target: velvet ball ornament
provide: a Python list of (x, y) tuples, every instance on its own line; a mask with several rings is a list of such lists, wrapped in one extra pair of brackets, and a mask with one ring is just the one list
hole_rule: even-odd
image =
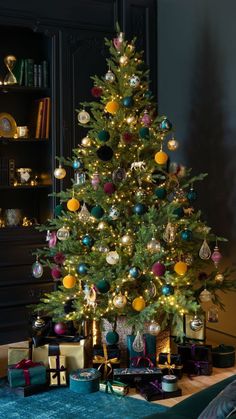
[(173, 212), (173, 214), (177, 216), (179, 218), (183, 217), (184, 216), (184, 212), (183, 207), (180, 206), (180, 207), (175, 208)]
[(174, 266), (174, 270), (177, 274), (182, 276), (183, 274), (184, 276), (187, 271), (187, 264), (185, 262), (181, 261), (177, 262)]
[(100, 205), (98, 205), (94, 206), (91, 210), (91, 214), (94, 218), (98, 219), (102, 218), (104, 214), (104, 210), (103, 209)]
[(103, 93), (103, 89), (101, 87), (95, 86), (93, 88), (92, 86), (91, 92), (92, 96), (96, 98), (100, 98), (101, 97)]
[(54, 332), (58, 335), (65, 335), (67, 331), (67, 327), (65, 323), (61, 322), (57, 323), (54, 326)]
[(171, 122), (167, 119), (163, 119), (163, 120), (160, 124), (160, 129), (164, 131), (168, 131), (171, 130), (172, 126)]
[(133, 96), (128, 96), (124, 98), (123, 98), (122, 102), (123, 106), (127, 107), (125, 108), (130, 108), (134, 105), (134, 101), (132, 97)]
[(169, 284), (165, 284), (164, 286), (163, 284), (161, 291), (164, 296), (174, 295), (172, 294), (174, 294), (174, 290), (173, 286), (172, 286)]
[(68, 289), (70, 289), (74, 287), (76, 283), (76, 279), (73, 275), (69, 274), (67, 275), (63, 278), (63, 286)]
[(114, 154), (112, 149), (108, 146), (101, 146), (96, 152), (99, 159), (103, 161), (109, 161), (113, 158), (113, 154)]
[(111, 182), (106, 182), (104, 185), (103, 189), (106, 194), (111, 195), (115, 192), (116, 188), (114, 184)]
[(119, 107), (119, 103), (115, 101), (111, 101), (107, 103), (105, 109), (105, 110), (111, 114), (116, 114), (117, 110), (118, 112)]
[(140, 127), (139, 134), (140, 138), (145, 139), (149, 139), (149, 128), (147, 127), (142, 127), (141, 129)]
[(110, 139), (110, 135), (108, 131), (104, 130), (101, 130), (98, 134), (98, 139), (102, 142), (106, 142)]
[(155, 194), (157, 197), (157, 198), (161, 199), (165, 199), (167, 192), (165, 188), (164, 187), (160, 187), (155, 190)]
[(143, 215), (146, 211), (147, 210), (145, 205), (141, 203), (137, 203), (133, 208), (133, 212), (137, 215)]
[(87, 247), (92, 247), (94, 243), (94, 240), (90, 235), (86, 234), (86, 235), (82, 237), (82, 244)]
[(72, 164), (72, 165), (75, 170), (78, 169), (84, 168), (82, 167), (84, 166), (82, 160), (78, 159), (79, 160), (74, 160)]
[(166, 270), (166, 269), (164, 264), (160, 262), (155, 262), (152, 266), (152, 271), (155, 276), (159, 277), (164, 275)]
[(65, 259), (65, 255), (61, 252), (57, 252), (53, 258), (55, 263), (61, 265), (64, 263)]
[(104, 294), (108, 292), (110, 289), (110, 284), (107, 280), (103, 279), (99, 280), (96, 284), (96, 287), (100, 293)]
[(51, 270), (51, 274), (53, 278), (53, 279), (57, 280), (57, 279), (61, 278), (61, 269), (58, 267), (53, 267)]
[(168, 160), (168, 156), (165, 152), (161, 150), (162, 151), (157, 152), (155, 155), (155, 160), (157, 164), (162, 165), (166, 164), (167, 160)]
[(75, 198), (71, 198), (67, 203), (67, 207), (69, 211), (73, 212), (77, 211), (80, 207), (80, 202)]
[(185, 241), (190, 241), (192, 238), (192, 231), (188, 229), (186, 229), (182, 231), (181, 234), (181, 239)]
[(78, 274), (82, 276), (86, 275), (88, 272), (89, 266), (85, 263), (82, 262), (78, 264), (77, 269), (76, 269)]
[(60, 180), (64, 178), (66, 175), (66, 170), (61, 166), (60, 166), (54, 170), (54, 174), (55, 178)]
[(134, 266), (129, 269), (129, 275), (134, 279), (138, 279), (136, 278), (140, 277), (141, 273), (140, 269), (137, 267)]
[(133, 143), (132, 142), (134, 138), (133, 134), (129, 132), (125, 132), (122, 137), (124, 142), (127, 144)]
[(190, 202), (194, 202), (197, 198), (197, 194), (195, 190), (191, 189), (190, 190), (187, 195), (187, 197)]
[(106, 334), (106, 341), (108, 345), (114, 345), (118, 343), (119, 339), (119, 334), (115, 331), (111, 331)]
[(59, 205), (56, 205), (54, 213), (56, 217), (58, 217), (62, 215), (63, 207), (61, 204), (57, 204)]
[(143, 297), (141, 296), (137, 297), (132, 301), (132, 308), (136, 311), (140, 312), (145, 308), (146, 304), (146, 303)]

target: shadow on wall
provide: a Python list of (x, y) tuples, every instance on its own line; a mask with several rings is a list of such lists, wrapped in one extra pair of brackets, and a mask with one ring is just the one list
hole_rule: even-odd
[(191, 106), (189, 117), (188, 138), (186, 145), (186, 157), (190, 167), (194, 168), (193, 174), (204, 173), (208, 173), (208, 177), (203, 182), (199, 182), (196, 187), (198, 191), (199, 197), (197, 205), (202, 212), (202, 217), (217, 235), (221, 235), (225, 237), (229, 240), (228, 244), (222, 246), (223, 254), (229, 253), (229, 249), (232, 244), (233, 238), (236, 244), (236, 237), (233, 237), (233, 223), (236, 223), (236, 217), (234, 218), (232, 198), (235, 204), (236, 199), (232, 197), (233, 192), (232, 177), (229, 163), (235, 161), (234, 157), (227, 147), (226, 139), (227, 135), (227, 121), (224, 100), (224, 89), (223, 72), (224, 60), (218, 47), (216, 42), (212, 42), (210, 35), (210, 30), (206, 28), (202, 33), (201, 38), (196, 49), (196, 54), (192, 84), (192, 91), (190, 96)]

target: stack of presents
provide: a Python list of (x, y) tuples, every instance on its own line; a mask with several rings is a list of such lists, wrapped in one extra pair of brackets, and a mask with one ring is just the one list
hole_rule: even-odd
[[(136, 388), (137, 392), (147, 400), (151, 401), (180, 396), (182, 392), (180, 387), (183, 373), (187, 374), (192, 379), (198, 375), (211, 375), (214, 357), (220, 367), (221, 359), (228, 360), (228, 366), (234, 365), (235, 352), (226, 347), (218, 347), (212, 352), (211, 346), (203, 343), (190, 342), (177, 345), (176, 354), (160, 353), (157, 359), (156, 348), (156, 341), (157, 337), (149, 334), (145, 334), (140, 337), (142, 345), (138, 347), (134, 344), (135, 335), (127, 335), (127, 364), (123, 366), (120, 354), (119, 344), (97, 344), (92, 347), (90, 337), (85, 338), (68, 336), (50, 337), (38, 341), (33, 339), (32, 344), (27, 348), (10, 347), (8, 354), (8, 384), (11, 390), (17, 394), (27, 396), (41, 391), (60, 386), (69, 386), (70, 390), (81, 394), (85, 394), (96, 391), (101, 391), (122, 396), (128, 394), (130, 388)], [(229, 354), (221, 357), (223, 352)]]

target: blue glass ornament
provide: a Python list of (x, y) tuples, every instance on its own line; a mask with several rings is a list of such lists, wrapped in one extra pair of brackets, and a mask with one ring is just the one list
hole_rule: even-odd
[(82, 240), (82, 244), (87, 247), (91, 247), (94, 243), (94, 240), (90, 235), (86, 234), (87, 235), (83, 236)]
[(86, 275), (88, 271), (89, 267), (86, 263), (79, 263), (77, 267), (77, 273), (80, 275)]
[(163, 119), (163, 121), (161, 121), (160, 125), (160, 129), (166, 131), (167, 131), (171, 130), (172, 126), (171, 122), (167, 119)]
[(139, 268), (138, 267), (134, 267), (134, 266), (129, 269), (129, 274), (132, 278), (137, 279), (141, 274), (141, 272)]
[(184, 212), (183, 207), (176, 207), (178, 208), (174, 209), (173, 214), (175, 215), (179, 218), (180, 218), (184, 216)]
[(103, 142), (107, 142), (110, 138), (110, 134), (109, 132), (105, 130), (101, 130), (98, 134), (98, 139)]
[(190, 202), (194, 202), (197, 198), (197, 194), (195, 190), (191, 188), (187, 195), (187, 197)]
[(83, 162), (81, 161), (83, 160), (77, 159), (79, 160), (74, 160), (72, 166), (73, 164), (73, 168), (76, 170), (77, 169), (83, 168), (84, 166)]
[(181, 232), (181, 236), (182, 240), (186, 241), (190, 241), (192, 238), (192, 231), (188, 229), (186, 229)]
[(165, 284), (164, 286), (163, 284), (161, 291), (164, 296), (174, 295), (172, 294), (174, 294), (174, 290), (173, 286), (169, 284)]
[(110, 289), (110, 284), (107, 280), (103, 279), (100, 279), (96, 284), (96, 286), (99, 292), (104, 294), (108, 292)]
[(147, 127), (142, 127), (141, 129), (140, 127), (139, 134), (140, 138), (144, 139), (148, 139), (149, 137), (149, 128)]
[(155, 195), (160, 199), (164, 199), (166, 196), (167, 192), (165, 188), (163, 187), (159, 187), (161, 188), (157, 188), (155, 191)]
[(129, 108), (133, 106), (134, 102), (133, 98), (130, 96), (126, 96), (128, 97), (123, 98), (122, 102), (125, 107)]
[(145, 205), (141, 203), (136, 204), (133, 208), (133, 212), (137, 215), (143, 215), (146, 211), (147, 210)]
[(103, 209), (100, 205), (98, 205), (94, 206), (91, 210), (91, 214), (94, 218), (98, 219), (102, 218), (104, 214), (104, 210)]

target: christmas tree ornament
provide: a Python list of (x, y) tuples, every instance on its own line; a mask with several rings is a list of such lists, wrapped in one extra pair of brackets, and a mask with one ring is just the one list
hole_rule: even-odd
[(112, 149), (108, 146), (101, 146), (97, 151), (97, 155), (100, 160), (105, 161), (110, 161), (112, 159), (113, 155), (114, 154)]
[(152, 254), (159, 253), (161, 250), (161, 246), (160, 242), (153, 237), (147, 244), (147, 250)]
[(50, 231), (52, 232), (49, 232), (48, 244), (49, 248), (54, 248), (56, 246), (57, 242), (57, 233), (54, 231)]
[(115, 251), (110, 251), (106, 256), (106, 260), (108, 264), (113, 265), (117, 264), (118, 263), (120, 258), (119, 259), (119, 254)]
[(80, 210), (78, 217), (80, 221), (86, 223), (90, 218), (90, 212), (89, 212), (87, 207), (85, 203), (84, 203), (81, 208), (81, 212)]
[(86, 174), (83, 172), (79, 171), (75, 171), (74, 176), (74, 181), (75, 185), (83, 185), (86, 181)]
[(147, 127), (141, 127), (139, 131), (139, 137), (142, 139), (149, 139), (149, 128)]
[(146, 194), (145, 190), (141, 187), (139, 187), (135, 192), (135, 196), (139, 199), (143, 198), (143, 196), (144, 198)]
[(159, 126), (160, 128), (160, 130), (165, 131), (170, 131), (172, 129), (172, 125), (170, 121), (166, 118), (162, 120)]
[(195, 332), (197, 332), (201, 330), (203, 328), (204, 324), (200, 317), (199, 317), (196, 315), (195, 314), (193, 318), (189, 323), (190, 329)]
[[(156, 295), (157, 291), (155, 283), (152, 281), (150, 281), (147, 286), (144, 292), (145, 296), (147, 300), (154, 298)], [(140, 280), (144, 277), (142, 276), (141, 275)]]
[(135, 125), (136, 123), (136, 117), (134, 115), (130, 115), (128, 116), (127, 116), (126, 120), (127, 124), (131, 125)]
[(63, 281), (63, 286), (68, 289), (74, 288), (74, 287), (76, 283), (76, 277), (70, 274), (69, 274), (64, 277), (62, 283)]
[(61, 269), (57, 266), (53, 267), (51, 270), (51, 274), (53, 279), (56, 280), (60, 279), (62, 275)]
[(132, 143), (133, 139), (134, 141), (134, 136), (133, 134), (129, 132), (125, 132), (124, 134), (123, 132), (122, 138), (125, 143), (128, 144)]
[(85, 137), (81, 140), (81, 145), (86, 148), (90, 147), (91, 145), (91, 139), (87, 136)]
[(174, 266), (174, 270), (178, 275), (182, 276), (186, 274), (188, 267), (187, 269), (187, 264), (185, 263), (186, 262), (181, 261), (177, 262)]
[(110, 138), (110, 133), (106, 130), (102, 129), (104, 130), (99, 131), (97, 136), (100, 141), (103, 142), (107, 142)]
[(161, 329), (161, 327), (159, 323), (153, 320), (148, 326), (148, 333), (154, 336), (156, 336), (160, 333)]
[(166, 270), (166, 268), (164, 264), (158, 261), (159, 262), (155, 262), (152, 266), (152, 271), (155, 276), (160, 277), (164, 275)]
[(178, 218), (180, 219), (181, 218), (184, 216), (184, 211), (182, 206), (179, 206), (174, 209), (173, 214), (174, 215)]
[(144, 114), (141, 118), (141, 123), (145, 125), (145, 127), (149, 127), (151, 124), (152, 120), (150, 114), (149, 116), (147, 109), (146, 111), (145, 109)]
[(111, 70), (107, 70), (109, 71), (105, 74), (105, 80), (109, 83), (113, 83), (115, 80), (115, 75)]
[(66, 175), (66, 171), (60, 164), (59, 167), (54, 170), (54, 176), (55, 178), (60, 180), (63, 179)]
[(207, 242), (205, 238), (204, 240), (199, 251), (199, 257), (203, 260), (208, 260), (211, 256), (211, 251)]
[(93, 246), (94, 243), (94, 239), (88, 234), (87, 234), (83, 236), (81, 242), (82, 240), (82, 244), (87, 247), (89, 247), (89, 248)]
[(174, 138), (172, 138), (167, 142), (167, 146), (170, 151), (174, 151), (178, 149), (179, 145), (178, 141)]
[(103, 89), (102, 88), (98, 86), (94, 86), (93, 88), (92, 86), (91, 92), (92, 96), (96, 98), (100, 98), (101, 97), (103, 93)]
[(66, 324), (62, 322), (59, 322), (55, 324), (54, 327), (54, 332), (58, 335), (65, 335), (67, 332), (67, 328)]
[(140, 312), (145, 309), (146, 303), (143, 297), (141, 296), (137, 297), (132, 301), (132, 308), (136, 311)]
[(108, 292), (110, 289), (110, 283), (105, 279), (101, 279), (96, 283), (96, 287), (100, 293), (104, 294)]
[(199, 298), (201, 302), (208, 302), (212, 300), (212, 296), (211, 292), (209, 292), (206, 288), (200, 293)]
[(129, 269), (129, 276), (134, 279), (135, 279), (139, 278), (141, 274), (141, 270), (137, 267), (133, 266)]
[(219, 320), (219, 311), (217, 307), (216, 306), (212, 306), (208, 309), (207, 316), (207, 321), (211, 323), (217, 323)]
[(125, 235), (121, 237), (120, 241), (122, 245), (127, 246), (131, 246), (133, 243), (133, 237), (131, 235), (127, 234), (125, 234)]
[(73, 161), (72, 166), (75, 170), (78, 169), (80, 169), (84, 167), (84, 165), (81, 159), (77, 159)]
[(127, 303), (127, 299), (126, 296), (121, 293), (117, 294), (113, 299), (113, 304), (117, 309), (121, 309), (124, 308)]
[(134, 105), (134, 101), (132, 97), (133, 96), (126, 96), (128, 97), (124, 97), (122, 101), (123, 106), (127, 107), (125, 108), (130, 108)]
[(94, 190), (97, 190), (101, 181), (100, 178), (99, 174), (100, 173), (96, 172), (92, 175), (91, 182), (92, 185)]
[(215, 277), (215, 281), (220, 283), (223, 282), (224, 278), (224, 275), (221, 273), (217, 273)]
[(97, 226), (97, 229), (101, 231), (108, 228), (108, 224), (106, 222), (102, 221), (100, 221)]
[(125, 180), (127, 176), (126, 172), (124, 168), (118, 167), (117, 169), (113, 171), (112, 176), (113, 181), (116, 183), (117, 183), (121, 182)]
[(60, 241), (67, 240), (69, 238), (70, 234), (69, 228), (68, 228), (64, 226), (62, 227), (57, 231), (56, 236)]
[(122, 67), (127, 65), (129, 61), (129, 58), (125, 55), (124, 55), (120, 57), (119, 62)]
[(187, 265), (190, 266), (192, 265), (194, 260), (193, 255), (192, 255), (188, 253), (188, 254), (184, 256), (184, 260)]
[(113, 39), (113, 43), (115, 47), (118, 51), (120, 50), (124, 41), (124, 33), (122, 32), (120, 32), (117, 37)]
[(186, 228), (186, 229), (183, 230), (180, 234), (182, 240), (186, 241), (190, 241), (192, 238), (192, 232), (191, 230)]
[(36, 257), (36, 261), (35, 262), (32, 266), (32, 274), (34, 278), (41, 278), (43, 274), (43, 268), (42, 264), (38, 261), (38, 257)]
[(85, 263), (82, 262), (78, 264), (76, 270), (78, 274), (82, 276), (87, 275), (89, 269), (89, 265)]
[(169, 243), (173, 243), (175, 241), (176, 233), (176, 226), (173, 224), (169, 222), (168, 222), (166, 227), (163, 233), (163, 238), (165, 242)]
[(187, 193), (187, 197), (188, 199), (191, 203), (195, 201), (196, 201), (197, 197), (197, 194), (195, 190), (191, 187), (190, 191)]
[(97, 250), (101, 253), (108, 253), (110, 249), (109, 248), (109, 247), (102, 244), (99, 244), (97, 248)]
[(108, 345), (114, 345), (118, 343), (119, 341), (119, 334), (114, 330), (112, 331), (111, 331), (107, 333), (105, 338)]
[(166, 164), (166, 163), (168, 159), (168, 155), (163, 151), (161, 150), (155, 154), (155, 160), (157, 164), (162, 165)]
[(164, 296), (169, 296), (174, 294), (174, 290), (173, 286), (169, 284), (166, 284), (162, 286), (161, 291)]
[(56, 205), (54, 212), (55, 216), (58, 217), (62, 215), (63, 208), (62, 204), (57, 204), (59, 205)]
[(38, 315), (35, 321), (34, 321), (32, 326), (33, 328), (34, 329), (39, 330), (43, 328), (44, 328), (45, 324), (45, 321), (39, 316)]
[(112, 195), (116, 190), (116, 185), (115, 187), (114, 183), (110, 182), (106, 182), (103, 187), (104, 192), (108, 195)]
[(102, 218), (104, 214), (104, 210), (103, 209), (100, 205), (95, 205), (97, 206), (92, 207), (91, 212), (91, 216), (97, 219), (98, 219)]
[(132, 75), (129, 80), (129, 85), (133, 88), (137, 88), (140, 84), (140, 78), (136, 75)]
[(133, 208), (133, 213), (137, 215), (141, 215), (146, 214), (144, 213), (148, 210), (147, 209), (145, 205), (141, 203), (137, 203)]
[(106, 111), (111, 114), (116, 114), (119, 109), (119, 103), (115, 101), (110, 101), (106, 104), (105, 108), (105, 112)]
[(140, 332), (141, 331), (138, 331), (136, 336), (132, 344), (132, 348), (134, 351), (140, 353), (138, 352), (143, 352), (145, 348), (145, 343), (143, 338)]
[(67, 207), (69, 211), (74, 212), (76, 212), (80, 207), (80, 202), (75, 198), (71, 198), (67, 203)]
[(65, 259), (66, 259), (64, 254), (61, 252), (57, 252), (53, 258), (54, 262), (59, 265), (63, 265), (65, 261)]
[(157, 198), (161, 199), (165, 199), (167, 192), (165, 188), (163, 187), (158, 187), (155, 191), (155, 196), (156, 194)]
[(87, 306), (91, 306), (94, 310), (96, 306), (96, 296), (97, 298), (96, 292), (94, 288), (94, 286), (89, 287), (88, 283), (87, 285), (86, 283), (83, 290), (84, 295), (84, 299), (86, 302)]
[(138, 162), (133, 162), (131, 165), (131, 172), (132, 170), (139, 171), (137, 170), (141, 171), (144, 171), (146, 168), (146, 163), (143, 161), (136, 161)]
[(90, 121), (90, 117), (89, 113), (84, 110), (83, 110), (79, 112), (77, 117), (79, 122), (80, 123), (82, 124), (86, 124)]
[(218, 266), (222, 258), (222, 256), (217, 245), (214, 248), (214, 250), (211, 256), (212, 261), (213, 261), (216, 268), (218, 268)]
[(120, 214), (118, 209), (114, 206), (112, 206), (109, 212), (109, 216), (112, 220), (116, 220), (118, 219)]

